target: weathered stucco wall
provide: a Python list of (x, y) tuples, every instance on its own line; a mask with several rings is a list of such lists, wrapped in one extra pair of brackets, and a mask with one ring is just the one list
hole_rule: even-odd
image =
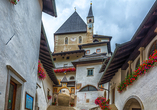
[[(157, 108), (157, 104), (156, 106), (157, 100), (157, 89), (156, 91), (157, 85), (156, 81), (157, 77), (156, 72), (157, 71), (157, 67), (155, 65), (155, 67), (150, 69), (146, 74), (139, 77), (137, 81), (136, 81), (131, 85), (127, 87), (127, 90), (120, 93), (117, 91), (117, 87), (121, 81), (121, 73), (119, 70), (112, 79), (110, 83), (114, 85), (112, 85), (111, 86), (111, 91), (114, 86), (116, 88), (115, 93), (115, 105), (117, 106), (118, 110), (122, 110), (125, 104), (127, 99), (132, 96), (137, 96), (141, 101), (144, 107), (144, 110), (149, 110), (151, 107), (151, 110), (156, 110)], [(157, 36), (148, 44), (143, 53), (144, 57), (144, 60), (147, 60), (149, 55), (148, 56), (149, 50), (154, 41), (157, 40)], [(135, 70), (135, 66), (139, 57), (139, 55), (133, 62), (131, 66), (133, 71)], [(111, 102), (112, 102), (112, 96), (110, 91)], [(128, 70), (128, 67), (125, 74), (125, 77)], [(114, 81), (114, 84), (113, 83)]]
[[(98, 82), (100, 79), (102, 75), (102, 73), (99, 73), (99, 71), (101, 67), (101, 63), (95, 63), (91, 64), (86, 64), (78, 65), (76, 69), (76, 84), (81, 83), (82, 85), (82, 87), (81, 88), (87, 85), (92, 85), (96, 87), (97, 89), (98, 87)], [(88, 110), (88, 109), (96, 106), (94, 102), (97, 97), (100, 96), (104, 96), (104, 91), (93, 91), (79, 92), (79, 90), (76, 90), (75, 94), (77, 95), (77, 108), (79, 108), (83, 109)], [(93, 76), (87, 76), (87, 69), (90, 68), (94, 68)], [(89, 99), (89, 103), (86, 102), (86, 99)]]
[[(22, 91), (22, 96), (21, 101), (20, 110), (24, 110), (25, 98), (25, 92), (27, 92), (34, 97), (35, 97), (36, 89), (36, 83), (37, 73), (39, 50), (40, 41), (41, 23), (41, 11), (40, 6), (38, 0), (25, 1), (21, 0), (16, 4), (18, 5), (14, 5), (9, 2), (9, 0), (1, 0), (0, 3), (0, 36), (1, 34), (0, 41), (1, 41), (0, 46), (0, 93), (1, 91), (0, 98), (0, 110), (4, 110), (5, 100), (6, 89), (7, 79), (8, 72), (7, 71), (6, 65), (11, 65), (27, 82), (24, 83)], [(13, 37), (7, 45), (6, 44), (12, 36), (14, 36)]]
[(108, 53), (107, 46), (107, 44), (105, 44), (101, 46), (95, 46), (85, 47), (82, 49), (86, 50), (90, 50), (90, 54), (93, 54), (95, 51), (95, 54), (97, 49), (98, 49), (102, 50), (99, 52), (104, 53)]
[(53, 83), (49, 76), (47, 75), (49, 74), (46, 74), (46, 78), (43, 80), (39, 80), (41, 79), (37, 78), (37, 83), (41, 86), (37, 88), (37, 98), (38, 106), (40, 110), (45, 110), (49, 107), (48, 106), (52, 104), (52, 97), (49, 101), (47, 97), (48, 89), (49, 91), (49, 95), (54, 96), (52, 95), (53, 93)]
[[(70, 54), (55, 56), (52, 57), (57, 59), (54, 61), (56, 68), (63, 67), (64, 67), (64, 64), (67, 64), (69, 66), (73, 66), (73, 64), (71, 62), (80, 58), (85, 54), (83, 53), (73, 53), (75, 54)], [(68, 57), (69, 57), (69, 59), (65, 59)]]

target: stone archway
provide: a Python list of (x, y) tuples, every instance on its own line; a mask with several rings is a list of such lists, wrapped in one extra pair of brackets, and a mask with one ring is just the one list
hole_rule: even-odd
[(142, 101), (136, 96), (130, 96), (126, 101), (124, 106), (123, 109), (124, 110), (144, 110), (144, 107)]

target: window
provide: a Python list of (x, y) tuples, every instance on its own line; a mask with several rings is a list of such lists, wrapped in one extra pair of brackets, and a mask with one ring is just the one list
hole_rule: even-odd
[(69, 56), (65, 58), (67, 59), (71, 58), (69, 57)]
[(68, 37), (66, 37), (65, 40), (65, 44), (68, 44)]
[(56, 58), (53, 58), (54, 61), (56, 61)]
[(82, 42), (82, 38), (83, 37), (79, 36), (79, 44), (83, 43)]
[(86, 50), (86, 54), (90, 54), (90, 50)]
[(72, 77), (71, 75), (70, 80), (74, 80), (75, 79), (73, 75)]
[(101, 51), (101, 49), (96, 49), (96, 53), (100, 53)]
[(89, 24), (91, 21), (91, 19), (89, 19)]
[(69, 64), (64, 64), (64, 67), (67, 67), (68, 65)]
[(97, 91), (97, 88), (93, 86), (88, 85), (88, 86), (83, 87), (80, 91), (80, 92), (87, 91)]
[(156, 50), (157, 48), (157, 39), (152, 45), (149, 52), (149, 56), (148, 57), (153, 54), (154, 50)]
[(140, 64), (140, 57), (136, 63), (135, 70)]
[(92, 76), (93, 74), (93, 69), (87, 69), (87, 76)]

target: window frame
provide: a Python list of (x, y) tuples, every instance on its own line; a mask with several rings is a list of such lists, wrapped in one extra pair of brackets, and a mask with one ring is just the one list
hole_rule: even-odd
[[(79, 36), (78, 42), (80, 45), (83, 41), (82, 36)], [(80, 40), (81, 38), (81, 42), (80, 44)]]
[[(94, 68), (87, 68), (87, 76), (95, 76), (94, 75)], [(89, 70), (92, 70), (92, 74), (90, 75), (89, 74)]]
[[(90, 54), (90, 50), (87, 50), (86, 49), (86, 54)], [(89, 51), (89, 53), (87, 53), (87, 51)]]
[[(81, 92), (85, 92), (90, 91), (89, 88), (89, 87), (94, 87), (96, 90), (93, 91), (98, 91), (98, 90), (95, 86), (91, 85), (87, 85), (83, 87), (78, 91)], [(88, 88), (88, 90), (87, 91), (83, 91), (81, 90), (85, 88)]]
[[(65, 37), (64, 44), (65, 42), (65, 45), (68, 45), (68, 41), (69, 41), (68, 37)], [(67, 43), (66, 44), (66, 39), (67, 39)]]
[[(96, 49), (96, 53), (101, 53), (101, 51), (101, 49), (99, 48), (97, 49)], [(97, 52), (98, 49), (99, 51), (100, 49), (100, 52)]]

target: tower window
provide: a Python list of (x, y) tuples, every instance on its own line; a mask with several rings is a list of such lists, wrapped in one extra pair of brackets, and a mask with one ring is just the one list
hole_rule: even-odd
[(91, 19), (89, 19), (89, 24), (91, 21)]
[(68, 37), (66, 37), (65, 40), (65, 44), (68, 44)]
[(79, 44), (83, 43), (82, 42), (82, 38), (83, 37), (79, 36)]

